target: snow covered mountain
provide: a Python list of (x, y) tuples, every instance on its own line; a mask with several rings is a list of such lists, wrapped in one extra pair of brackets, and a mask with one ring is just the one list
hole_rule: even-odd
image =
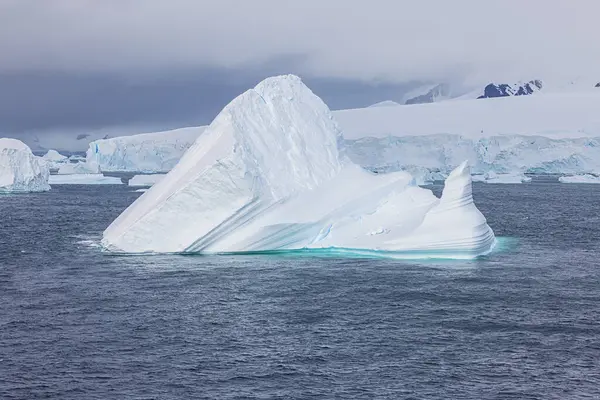
[(0, 138), (0, 193), (42, 192), (51, 189), (48, 183), (49, 175), (49, 169), (47, 163), (42, 159), (33, 155), (29, 147), (17, 139)]
[(513, 96), (519, 96), (530, 95), (543, 89), (543, 84), (541, 80), (536, 79), (525, 83), (507, 84), (499, 84), (491, 83), (485, 86), (483, 93), (478, 99), (502, 97)]
[(463, 94), (462, 92), (455, 93), (454, 96), (452, 94), (451, 85), (443, 83), (442, 84), (438, 84), (429, 89), (425, 88), (426, 89), (421, 88), (411, 92), (405, 96), (405, 100), (404, 104), (408, 105), (411, 104), (418, 104), (433, 103), (446, 100), (457, 96)]
[(131, 252), (192, 252), (211, 253), (309, 249), (327, 249), (362, 254), (367, 253), (399, 257), (444, 257), (469, 258), (488, 253), (495, 244), (494, 234), (473, 203), (469, 170), (464, 162), (448, 178), (441, 199), (436, 198), (430, 191), (417, 187), (408, 173), (372, 174), (351, 163), (339, 149), (342, 137), (340, 129), (327, 106), (296, 77), (291, 75), (267, 79), (229, 103), (184, 155), (176, 167), (121, 214), (104, 232), (102, 243), (109, 250)]

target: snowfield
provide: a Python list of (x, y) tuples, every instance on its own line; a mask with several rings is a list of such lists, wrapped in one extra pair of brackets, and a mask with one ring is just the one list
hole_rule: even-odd
[(472, 201), (470, 172), (466, 162), (458, 166), (447, 178), (441, 199), (436, 198), (431, 191), (418, 187), (409, 173), (373, 174), (352, 163), (340, 149), (344, 146), (342, 132), (328, 107), (296, 77), (291, 75), (267, 79), (233, 100), (198, 138), (168, 175), (142, 195), (104, 231), (102, 243), (108, 250), (126, 252), (172, 252), (215, 253), (307, 249), (335, 249), (357, 253), (412, 258), (435, 257), (470, 258), (489, 253), (495, 244), (494, 234)]

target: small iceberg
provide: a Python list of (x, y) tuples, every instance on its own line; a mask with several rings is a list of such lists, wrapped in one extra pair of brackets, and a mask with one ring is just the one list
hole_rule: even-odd
[(575, 183), (596, 184), (600, 184), (600, 177), (595, 175), (588, 174), (585, 174), (581, 175), (565, 176), (559, 177), (559, 182), (564, 183)]
[(509, 173), (496, 173), (491, 171), (483, 175), (483, 180), (478, 176), (476, 181), (481, 181), (486, 183), (497, 184), (516, 184), (532, 182), (530, 181), (533, 179), (519, 172)]
[(107, 177), (100, 174), (78, 174), (50, 175), (49, 183), (52, 185), (99, 185), (104, 184), (117, 185), (122, 185), (121, 179), (116, 177)]
[(136, 175), (128, 181), (129, 186), (134, 187), (150, 187), (157, 183), (164, 178), (167, 174), (152, 174), (150, 175)]
[(41, 158), (35, 156), (27, 145), (17, 139), (5, 138), (0, 138), (0, 193), (16, 193), (41, 192), (51, 190), (48, 183), (49, 175), (49, 170), (47, 162)]

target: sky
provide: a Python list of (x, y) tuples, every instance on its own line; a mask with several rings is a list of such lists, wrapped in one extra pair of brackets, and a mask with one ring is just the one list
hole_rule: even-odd
[(600, 74), (599, 24), (600, 2), (596, 0), (311, 0), (293, 1), (271, 0), (0, 0), (0, 133), (62, 129), (82, 130), (102, 126), (137, 125), (163, 127), (207, 123), (234, 96), (271, 74), (296, 73), (333, 108), (361, 107), (385, 99), (400, 100), (405, 92), (425, 81), (477, 86), (492, 81), (510, 81)]

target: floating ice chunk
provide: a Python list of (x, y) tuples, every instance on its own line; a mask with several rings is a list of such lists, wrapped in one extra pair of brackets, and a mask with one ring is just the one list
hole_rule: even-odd
[(121, 185), (122, 183), (121, 179), (116, 177), (107, 177), (100, 174), (86, 174), (85, 173), (81, 174), (50, 175), (49, 181), (51, 185), (67, 185), (71, 184), (84, 185), (111, 184), (117, 184)]
[(559, 182), (564, 183), (579, 183), (596, 184), (600, 184), (600, 177), (595, 175), (588, 174), (585, 174), (581, 175), (567, 176), (559, 177)]
[(387, 255), (416, 257), (431, 256), (471, 258), (489, 252), (495, 243), (494, 234), (473, 203), (469, 169), (465, 162), (449, 176), (441, 199), (437, 199), (430, 191), (418, 187), (409, 173), (373, 174), (352, 163), (338, 149), (341, 133), (327, 106), (296, 77), (292, 75), (270, 78), (234, 99), (215, 119), (169, 174), (140, 197), (105, 230), (102, 243), (109, 250), (128, 252), (178, 252), (211, 253), (331, 248), (383, 253)]
[(29, 147), (22, 142), (16, 139), (0, 138), (0, 193), (25, 192), (37, 192), (46, 191), (50, 189), (48, 182), (49, 174), (48, 164), (41, 158), (34, 156)]
[(510, 184), (517, 184), (531, 182), (532, 179), (519, 172), (513, 173), (496, 173), (492, 171), (485, 174), (485, 183)]
[(165, 177), (165, 174), (154, 174), (150, 175), (136, 175), (131, 179), (129, 181), (129, 186), (136, 187), (134, 186), (141, 187), (150, 187), (157, 183)]

